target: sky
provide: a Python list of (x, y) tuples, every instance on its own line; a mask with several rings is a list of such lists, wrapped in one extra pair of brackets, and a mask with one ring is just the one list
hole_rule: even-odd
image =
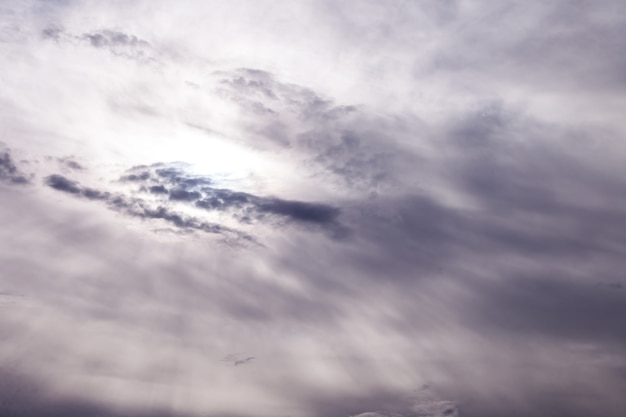
[(620, 0), (489, 1), (485, 0), (179, 0), (0, 0), (0, 397), (0, 416), (18, 417), (620, 417), (626, 408), (626, 120), (626, 3)]

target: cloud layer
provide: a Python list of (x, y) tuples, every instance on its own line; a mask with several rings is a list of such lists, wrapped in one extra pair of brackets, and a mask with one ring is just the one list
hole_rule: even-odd
[(30, 1), (1, 5), (0, 40), (0, 125), (3, 133), (0, 160), (0, 337), (11, 342), (0, 345), (0, 414), (11, 416), (357, 416), (362, 417), (621, 416), (626, 405), (626, 301), (624, 208), (626, 204), (622, 38), (626, 12), (619, 1), (534, 2), (440, 1), (364, 1), (357, 5), (320, 0), (296, 2), (188, 1), (174, 8), (167, 2)]

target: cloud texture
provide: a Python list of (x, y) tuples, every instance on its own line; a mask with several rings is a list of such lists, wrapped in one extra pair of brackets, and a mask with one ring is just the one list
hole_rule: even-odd
[(308, 1), (117, 1), (0, 2), (0, 142), (0, 340), (0, 394), (0, 414), (14, 417), (357, 416), (361, 417), (622, 416), (626, 407), (626, 269), (624, 104), (624, 49), (626, 10), (620, 1), (491, 2), (476, 0)]

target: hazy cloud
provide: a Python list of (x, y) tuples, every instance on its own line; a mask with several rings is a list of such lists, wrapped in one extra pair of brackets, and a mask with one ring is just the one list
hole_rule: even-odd
[(0, 357), (0, 411), (17, 416), (317, 416), (372, 417), (621, 416), (626, 405), (625, 231), (626, 183), (623, 110), (625, 9), (618, 0), (534, 2), (364, 0), (357, 5), (329, 1), (225, 2), (184, 0), (178, 8), (162, 1), (99, 2), (30, 0), (1, 6), (0, 39), (0, 125), (8, 148), (0, 150), (0, 310)]

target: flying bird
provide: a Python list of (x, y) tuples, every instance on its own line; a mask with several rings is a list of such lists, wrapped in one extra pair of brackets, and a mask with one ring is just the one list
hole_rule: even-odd
[(254, 357), (248, 357), (243, 359), (242, 359), (234, 362), (234, 366), (236, 366), (244, 364), (249, 362), (256, 358)]
[(230, 354), (226, 355), (223, 359), (220, 360), (223, 362), (227, 362), (232, 364), (232, 366), (237, 366), (242, 365), (248, 363), (254, 359), (256, 358), (251, 356), (249, 357), (242, 357), (242, 352), (240, 353)]

